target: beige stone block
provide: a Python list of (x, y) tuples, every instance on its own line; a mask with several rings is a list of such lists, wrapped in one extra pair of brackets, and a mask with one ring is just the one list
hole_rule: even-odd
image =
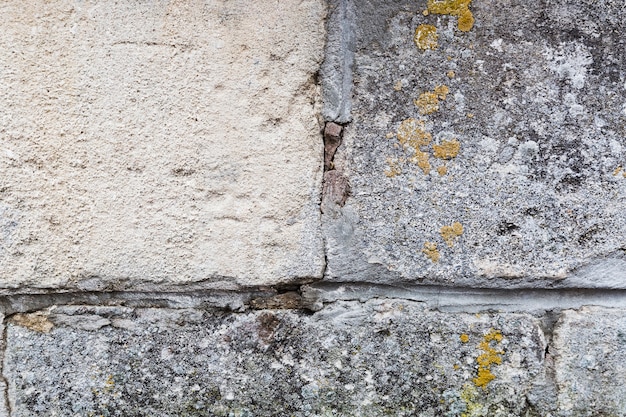
[(317, 89), (313, 78), (320, 64), (324, 42), (325, 3), (319, 0), (277, 2), (273, 1), (32, 1), (10, 0), (0, 3), (0, 245), (0, 287), (25, 291), (38, 288), (118, 289), (163, 288), (194, 282), (214, 288), (281, 283), (321, 276), (324, 262), (319, 216), (323, 147), (317, 115)]

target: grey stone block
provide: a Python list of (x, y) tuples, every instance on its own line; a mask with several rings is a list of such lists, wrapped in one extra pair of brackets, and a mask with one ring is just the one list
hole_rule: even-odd
[(558, 389), (559, 416), (604, 416), (613, 417), (626, 415), (626, 310), (588, 307), (578, 311), (570, 310), (564, 312), (556, 328), (553, 343), (550, 347), (550, 352), (554, 359), (555, 376)]
[(324, 218), (328, 264), (326, 279), (332, 281), (406, 282), (496, 288), (626, 288), (624, 249), (626, 182), (624, 145), (626, 114), (625, 10), (620, 2), (558, 0), (540, 4), (519, 0), (412, 2), (379, 0), (359, 3), (351, 22), (338, 27), (353, 27), (355, 38), (351, 122), (345, 129), (343, 143), (335, 155), (335, 166), (348, 178), (351, 194), (343, 207), (326, 211)]
[(4, 375), (9, 379), (9, 394), (13, 417), (58, 415), (71, 416), (384, 416), (527, 416), (534, 409), (526, 398), (533, 388), (533, 381), (542, 374), (545, 342), (536, 318), (522, 314), (450, 314), (424, 310), (422, 304), (403, 300), (375, 300), (367, 302), (337, 302), (312, 315), (291, 311), (271, 310), (232, 314), (199, 310), (135, 309), (120, 307), (59, 307), (33, 314), (14, 315), (8, 322)]

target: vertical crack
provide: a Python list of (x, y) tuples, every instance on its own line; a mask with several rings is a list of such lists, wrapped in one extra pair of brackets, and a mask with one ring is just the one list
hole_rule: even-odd
[(324, 170), (322, 192), (321, 212), (325, 215), (337, 207), (343, 207), (349, 194), (349, 186), (347, 178), (343, 175), (343, 171), (335, 166), (334, 157), (337, 150), (342, 142), (344, 126), (333, 122), (327, 122), (324, 129)]
[(0, 346), (0, 379), (4, 385), (3, 389), (4, 393), (4, 410), (0, 410), (0, 417), (4, 416), (9, 417), (12, 415), (11, 409), (11, 405), (9, 399), (9, 383), (8, 379), (5, 374), (5, 368), (6, 364), (5, 357), (8, 343), (7, 334), (7, 324), (6, 317), (3, 317), (2, 324), (2, 339), (2, 346)]
[(323, 277), (325, 277), (329, 262), (328, 255), (328, 244), (325, 227), (325, 216), (332, 215), (337, 215), (341, 207), (343, 207), (349, 195), (350, 191), (348, 180), (341, 169), (336, 166), (335, 161), (335, 155), (342, 142), (345, 126), (331, 121), (325, 123), (323, 134), (324, 152), (324, 166), (322, 190), (320, 209), (322, 217), (322, 233), (324, 257), (324, 265)]

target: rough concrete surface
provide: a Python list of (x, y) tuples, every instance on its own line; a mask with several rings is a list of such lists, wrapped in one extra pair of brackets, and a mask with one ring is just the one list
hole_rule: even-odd
[[(347, 177), (351, 192), (343, 207), (324, 215), (328, 262), (327, 281), (405, 282), (499, 288), (540, 287), (626, 288), (626, 261), (624, 255), (626, 180), (624, 144), (626, 120), (626, 41), (624, 37), (626, 14), (622, 1), (560, 0), (540, 3), (519, 0), (443, 1), (380, 1), (361, 2), (339, 1), (355, 20), (334, 30), (354, 29), (353, 61), (352, 121), (344, 130), (343, 143), (335, 155), (334, 165)], [(326, 96), (325, 109), (339, 106)]]
[(133, 1), (10, 1), (0, 2), (0, 288), (24, 291), (45, 288), (96, 290), (158, 288), (202, 280), (208, 289), (291, 282), (321, 276), (324, 263), (319, 214), (322, 171), (322, 142), (317, 114), (315, 74), (323, 58), (325, 5), (322, 0), (284, 1), (137, 2)]
[(8, 323), (4, 375), (8, 378), (12, 416), (64, 415), (69, 416), (376, 416), (389, 415), (400, 416), (522, 416), (534, 408), (526, 399), (535, 378), (542, 373), (545, 342), (536, 318), (522, 314), (448, 314), (424, 310), (420, 304), (404, 300), (374, 300), (366, 303), (340, 302), (312, 315), (291, 311), (268, 310), (238, 314), (226, 314), (195, 309), (135, 309), (120, 307), (60, 307), (36, 313), (13, 316)]

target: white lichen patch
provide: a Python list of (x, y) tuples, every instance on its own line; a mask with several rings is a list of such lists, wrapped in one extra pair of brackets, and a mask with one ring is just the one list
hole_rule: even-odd
[(502, 46), (503, 40), (500, 38), (498, 38), (491, 42), (490, 47), (498, 51), (499, 52), (503, 52)]
[(555, 72), (560, 78), (568, 80), (574, 89), (580, 89), (584, 87), (589, 68), (587, 67), (593, 63), (593, 59), (591, 54), (586, 46), (577, 42), (562, 43), (556, 49), (546, 45), (543, 55), (550, 63), (549, 67), (551, 71)]

